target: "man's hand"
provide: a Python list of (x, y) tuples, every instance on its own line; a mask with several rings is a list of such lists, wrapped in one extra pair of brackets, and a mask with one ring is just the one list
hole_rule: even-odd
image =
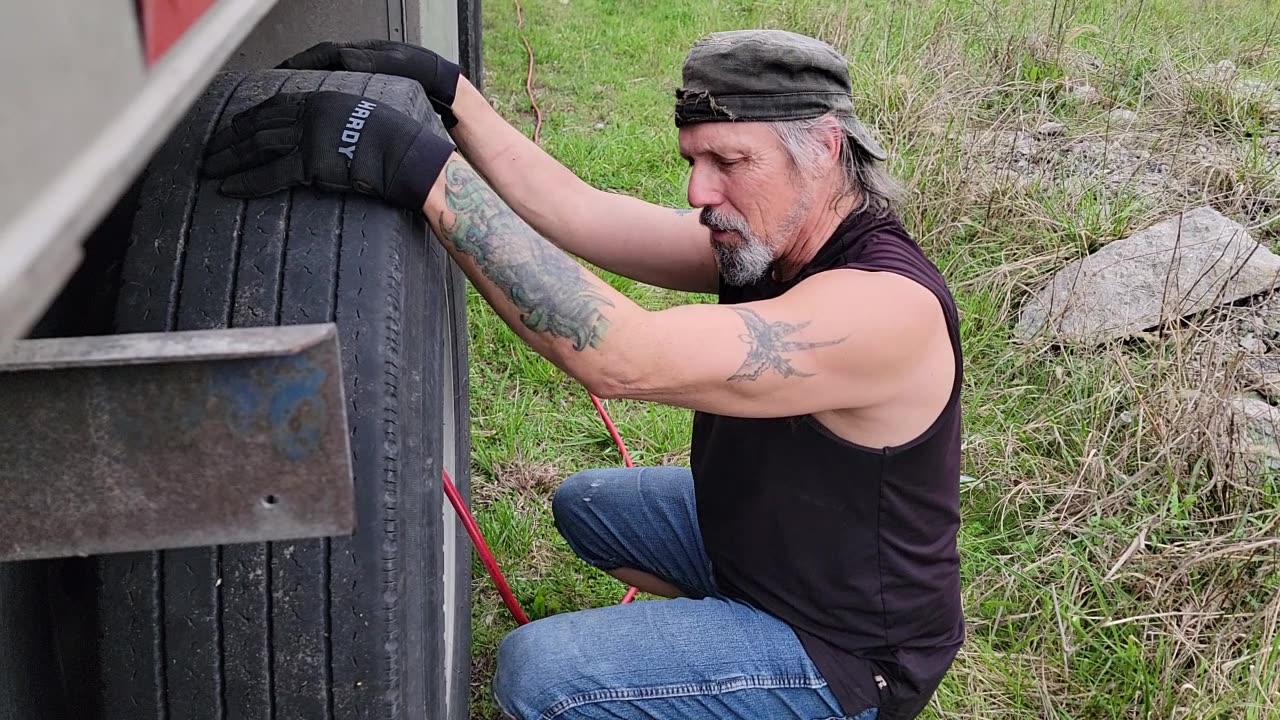
[(284, 69), (343, 70), (401, 76), (416, 81), (421, 85), (446, 128), (453, 128), (458, 122), (452, 111), (460, 74), (459, 66), (424, 48), (401, 42), (381, 40), (366, 40), (352, 43), (321, 42), (289, 58), (277, 67)]
[(221, 192), (234, 197), (261, 197), (300, 184), (331, 190), (357, 192), (377, 196), (399, 206), (421, 212), (427, 196), (455, 147), (407, 115), (368, 98), (340, 92), (283, 93), (235, 116), (229, 126), (215, 135), (206, 148), (205, 175), (222, 179)]

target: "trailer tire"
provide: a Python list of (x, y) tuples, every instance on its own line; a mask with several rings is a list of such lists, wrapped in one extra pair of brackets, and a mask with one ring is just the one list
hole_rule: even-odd
[(236, 113), (280, 92), (332, 89), (363, 94), (417, 117), (444, 134), (419, 85), (401, 78), (342, 72), (267, 70), (219, 74), (152, 160), (143, 179), (115, 311), (115, 333), (336, 322), (341, 347), (358, 525), (353, 536), (97, 556), (91, 610), (96, 614), (95, 667), (91, 704), (102, 719), (299, 718), (426, 720), (466, 718), (470, 659), (471, 546), (442, 492), (441, 471), (445, 469), (465, 496), (468, 486), (469, 432), (464, 278), (426, 226), (421, 214), (398, 210), (374, 199), (301, 188), (246, 202), (220, 195), (216, 182), (198, 177), (203, 146)]

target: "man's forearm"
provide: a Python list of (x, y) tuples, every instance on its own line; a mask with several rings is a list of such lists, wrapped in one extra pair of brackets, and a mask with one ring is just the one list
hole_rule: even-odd
[(579, 256), (583, 248), (575, 247), (569, 232), (571, 210), (597, 192), (571, 171), (505, 120), (470, 82), (463, 78), (459, 83), (453, 107), (459, 123), (449, 132), (462, 155), (485, 178), (506, 204), (541, 234)]
[(708, 292), (716, 289), (716, 270), (706, 232), (686, 211), (675, 212), (627, 195), (600, 191), (590, 186), (502, 118), (465, 78), (460, 80), (453, 108), (459, 122), (450, 133), (465, 158), (484, 176), (503, 201), (539, 234), (567, 252), (611, 272), (661, 287)]
[(608, 395), (611, 368), (621, 370), (619, 348), (646, 312), (541, 236), (511, 210), (466, 161), (456, 156), (449, 161), (423, 208), (438, 237), (482, 295), (510, 327), (535, 350), (592, 389)]

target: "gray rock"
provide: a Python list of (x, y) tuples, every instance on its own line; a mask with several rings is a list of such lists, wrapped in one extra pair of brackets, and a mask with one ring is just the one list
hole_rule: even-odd
[(1124, 108), (1114, 108), (1108, 115), (1109, 122), (1114, 125), (1119, 125), (1126, 126), (1135, 123), (1138, 119), (1138, 113)]
[(1265, 80), (1255, 79), (1240, 79), (1235, 84), (1235, 91), (1237, 95), (1246, 98), (1255, 98), (1268, 99), (1276, 91), (1271, 84)]
[(999, 168), (992, 171), (983, 186), (987, 192), (1008, 192), (1025, 189), (1030, 184), (1030, 180), (1016, 169), (1012, 168)]
[(1009, 146), (1014, 154), (1024, 157), (1034, 155), (1036, 151), (1036, 145), (1035, 140), (1032, 134), (1021, 131), (1015, 131), (1011, 136)]
[(1280, 401), (1280, 356), (1274, 355), (1254, 355), (1243, 358), (1241, 365), (1243, 378), (1246, 382), (1243, 389), (1255, 391), (1273, 400)]
[(1068, 93), (1073, 97), (1086, 104), (1101, 103), (1105, 98), (1098, 89), (1088, 84), (1071, 84), (1068, 89)]
[(1051, 121), (1043, 123), (1035, 132), (1040, 137), (1044, 138), (1062, 136), (1066, 130), (1066, 124), (1059, 122)]
[(1014, 333), (1024, 340), (1042, 332), (1066, 342), (1098, 343), (1129, 336), (1172, 319), (1270, 290), (1280, 279), (1280, 258), (1256, 242), (1242, 226), (1208, 207), (1200, 207), (1170, 218), (1122, 240), (1114, 241), (1087, 257), (1069, 263), (1025, 303)]
[(1209, 65), (1192, 74), (1191, 79), (1195, 82), (1206, 84), (1224, 84), (1233, 81), (1239, 72), (1236, 66), (1230, 59)]
[(1232, 398), (1231, 405), (1235, 434), (1234, 441), (1237, 454), (1244, 463), (1247, 474), (1255, 475), (1280, 468), (1280, 409), (1263, 400), (1248, 396)]
[(1257, 354), (1265, 353), (1267, 348), (1265, 342), (1255, 336), (1250, 335), (1240, 339), (1239, 344), (1241, 348), (1250, 353)]
[(1233, 87), (1233, 94), (1237, 99), (1248, 102), (1254, 102), (1260, 104), (1262, 113), (1269, 115), (1280, 115), (1280, 90), (1270, 82), (1258, 79), (1241, 79), (1236, 81)]

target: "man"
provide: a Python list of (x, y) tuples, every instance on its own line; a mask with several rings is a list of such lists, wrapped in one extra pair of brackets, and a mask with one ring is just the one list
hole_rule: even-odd
[[(321, 44), (285, 62), (286, 66), (404, 74), (422, 84), (457, 146), (394, 111), (358, 97), (324, 92), (276, 98), (246, 113), (211, 141), (207, 166), (228, 194), (248, 197), (302, 184), (374, 194), (425, 215), (440, 240), (493, 308), (529, 345), (601, 397), (646, 399), (695, 410), (691, 469), (665, 467), (589, 471), (566, 479), (553, 501), (557, 526), (578, 556), (625, 582), (669, 599), (564, 613), (516, 629), (501, 645), (494, 691), (502, 711), (514, 718), (908, 718), (926, 705), (963, 638), (957, 551), (961, 360), (957, 313), (946, 283), (894, 217), (895, 184), (882, 167), (887, 155), (853, 115), (846, 59), (818, 40), (776, 30), (714, 33), (690, 49), (674, 108), (681, 153), (691, 165), (687, 200), (698, 212), (667, 209), (589, 187), (503, 120), (452, 64), (423, 49), (395, 43)], [(718, 293), (720, 301), (648, 312), (587, 271), (572, 256), (655, 286)]]

